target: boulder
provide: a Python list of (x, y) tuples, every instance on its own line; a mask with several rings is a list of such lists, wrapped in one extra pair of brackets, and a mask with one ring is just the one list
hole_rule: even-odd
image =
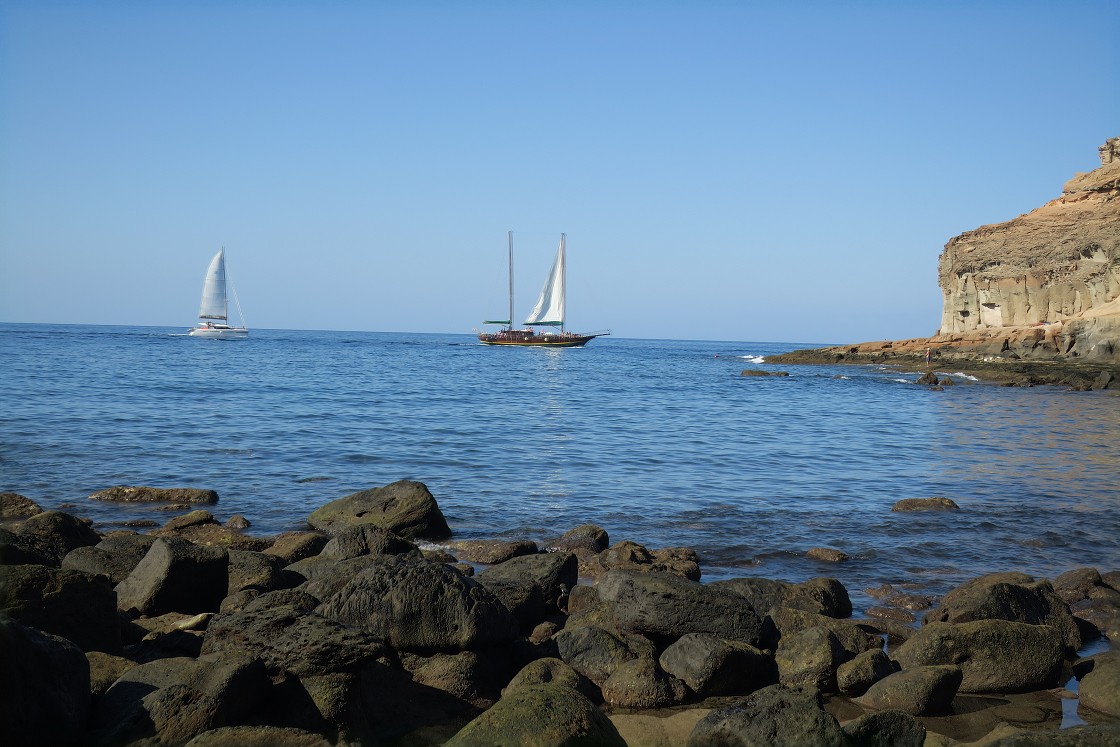
[(779, 684), (766, 687), (730, 705), (714, 710), (698, 722), (689, 737), (688, 747), (714, 747), (718, 745), (735, 745), (739, 747), (802, 747), (807, 744), (816, 747), (846, 747), (846, 738), (835, 718), (824, 710), (819, 692), (812, 688), (794, 687)]
[(640, 657), (622, 663), (603, 683), (601, 689), (604, 700), (612, 706), (626, 708), (648, 709), (663, 708), (680, 704), (686, 697), (687, 689), (682, 681), (666, 673), (651, 657)]
[(835, 618), (848, 618), (852, 613), (852, 605), (847, 590), (837, 579), (821, 577), (800, 583), (793, 583), (756, 577), (744, 577), (711, 582), (710, 586), (727, 589), (746, 597), (756, 611), (761, 615), (778, 606), (806, 611)]
[(138, 662), (122, 657), (95, 651), (86, 652), (87, 661), (89, 665), (90, 687), (91, 695), (97, 698), (104, 694), (112, 684), (126, 672), (136, 666)]
[(902, 499), (892, 504), (891, 512), (955, 511), (961, 510), (959, 505), (952, 500), (944, 497), (937, 496), (928, 498), (916, 498)]
[(211, 505), (218, 502), (219, 496), (215, 491), (195, 488), (159, 488), (143, 486), (115, 486), (90, 494), (89, 499), (99, 501), (126, 502), (155, 502), (204, 504)]
[(659, 659), (660, 668), (682, 681), (694, 692), (701, 696), (738, 694), (743, 695), (777, 682), (778, 674), (774, 659), (753, 646), (725, 640), (709, 634), (691, 633), (683, 636), (663, 651)]
[(555, 683), (544, 685), (528, 685), (508, 690), (496, 704), (468, 724), (446, 743), (445, 747), (474, 747), (485, 744), (491, 747), (627, 747), (609, 719), (589, 700), (577, 690)]
[(318, 610), (323, 616), (366, 631), (401, 649), (462, 649), (510, 642), (519, 632), (519, 623), (494, 595), (474, 580), (464, 577), (449, 566), (401, 556), (370, 556), (371, 565), (357, 574), (338, 591), (324, 599)]
[(66, 554), (62, 559), (60, 565), (62, 569), (79, 571), (92, 575), (104, 575), (112, 584), (116, 585), (125, 579), (132, 571), (139, 560), (127, 556), (115, 554), (102, 549), (98, 546), (78, 547)]
[(925, 614), (924, 622), (962, 623), (988, 619), (1013, 621), (1033, 625), (1048, 625), (1058, 631), (1070, 654), (1081, 648), (1081, 635), (1068, 607), (1045, 579), (1037, 580), (1024, 574), (1012, 572), (990, 574), (973, 579), (954, 588), (943, 597), (938, 607)]
[(250, 588), (262, 592), (277, 590), (286, 587), (286, 577), (283, 572), (282, 559), (266, 553), (231, 549), (228, 553), (229, 562), (228, 573), (227, 596)]
[(97, 545), (101, 540), (100, 535), (90, 527), (88, 522), (59, 511), (44, 511), (27, 518), (17, 529), (16, 533), (27, 547), (51, 559), (53, 565), (58, 566), (64, 556), (72, 550), (79, 547)]
[(850, 658), (864, 651), (882, 649), (882, 641), (879, 635), (868, 632), (858, 623), (850, 620), (841, 620), (809, 612), (782, 607), (777, 607), (770, 610), (769, 617), (779, 637), (778, 646), (780, 646), (780, 639), (814, 627), (823, 627), (832, 633)]
[(86, 726), (91, 701), (89, 668), (86, 658), (78, 647), (66, 639), (44, 633), (0, 615), (0, 681), (3, 685), (3, 695), (0, 699), (0, 742), (8, 747), (77, 744)]
[(381, 640), (369, 634), (312, 613), (319, 601), (303, 592), (289, 590), (266, 593), (251, 602), (241, 611), (216, 615), (209, 624), (200, 650), (203, 655), (235, 655), (241, 651), (261, 660), (270, 672), (289, 672), (301, 678), (341, 671), (357, 671), (386, 656), (389, 652)]
[(55, 565), (55, 561), (50, 557), (34, 548), (26, 539), (7, 529), (0, 527), (0, 565), (17, 565), (21, 564), (44, 565), (48, 566)]
[(127, 611), (134, 610), (143, 615), (156, 615), (174, 611), (186, 613), (218, 611), (228, 588), (228, 554), (224, 549), (201, 546), (176, 537), (158, 538), (129, 576), (116, 587), (118, 610)]
[(151, 534), (158, 537), (176, 537), (190, 541), (198, 545), (256, 551), (263, 551), (273, 543), (267, 538), (251, 537), (218, 522), (212, 513), (204, 509), (198, 509), (172, 519), (159, 529), (153, 530)]
[(820, 547), (814, 547), (805, 552), (805, 556), (810, 559), (826, 562), (834, 563), (845, 562), (851, 558), (848, 554), (840, 550), (834, 548)]
[(1113, 641), (1120, 640), (1120, 592), (1103, 585), (1089, 589), (1087, 598), (1073, 604), (1070, 609), (1081, 629), (1083, 638), (1092, 638), (1103, 634)]
[(1006, 724), (1002, 724), (974, 745), (986, 747), (1120, 747), (1120, 725), (1108, 724), (1076, 725), (1056, 731), (1040, 731), (1036, 729), (1018, 728)]
[(434, 498), (423, 483), (402, 479), (386, 486), (358, 492), (324, 505), (309, 515), (308, 522), (313, 528), (334, 534), (349, 526), (360, 524), (370, 524), (387, 529), (405, 538), (445, 539), (451, 536), (447, 523)]
[[(573, 554), (565, 552), (554, 552), (519, 556), (486, 569), (476, 576), (477, 581), (504, 601), (523, 598), (539, 601), (539, 606), (531, 604), (519, 614), (512, 605), (506, 604), (528, 628), (541, 621), (544, 616), (564, 611), (567, 606), (568, 594), (576, 585), (578, 578), (578, 561)], [(513, 590), (522, 590), (518, 594)]]
[(824, 626), (816, 626), (783, 636), (775, 653), (775, 659), (778, 669), (780, 683), (786, 685), (801, 685), (832, 693), (837, 691), (836, 669), (851, 657), (833, 633)]
[(548, 657), (535, 660), (524, 666), (509, 682), (503, 691), (505, 693), (523, 687), (527, 687), (547, 685), (555, 685), (577, 690), (590, 698), (597, 695), (595, 686), (586, 678), (560, 659), (552, 657)]
[(843, 725), (843, 730), (849, 741), (849, 747), (924, 747), (927, 731), (921, 721), (906, 712), (894, 710), (888, 710), (861, 716)]
[(975, 693), (991, 692), (1006, 693), (1034, 691), (1057, 686), (1063, 660), (1064, 646), (1060, 633), (1052, 627), (999, 620), (980, 620), (966, 623), (932, 623), (923, 627), (894, 651), (894, 659), (905, 669), (930, 665), (959, 665), (963, 674), (960, 692)]
[(180, 683), (161, 688), (138, 688), (134, 694), (136, 698), (122, 705), (122, 710), (112, 712), (112, 721), (99, 721), (90, 734), (98, 745), (130, 744), (175, 745), (183, 744), (199, 734), (224, 725), (221, 715), (221, 705), (215, 697)]
[(449, 546), (457, 555), (459, 559), (474, 563), (492, 565), (501, 563), (520, 556), (531, 555), (538, 553), (538, 548), (536, 543), (530, 540), (516, 540), (512, 541), (494, 540), (461, 540), (449, 542)]
[(1053, 582), (1053, 590), (1062, 601), (1069, 605), (1088, 598), (1090, 590), (1103, 585), (1103, 580), (1099, 572), (1096, 568), (1085, 567), (1072, 570), (1062, 574), (1055, 578)]
[(344, 560), (365, 555), (394, 555), (408, 553), (417, 549), (413, 543), (384, 528), (369, 524), (362, 524), (345, 528), (336, 533), (323, 547), (318, 556), (335, 560)]
[(290, 727), (240, 725), (221, 727), (204, 732), (187, 742), (186, 747), (331, 747), (332, 743), (322, 735)]
[(325, 533), (316, 531), (301, 531), (297, 532), (288, 532), (277, 536), (269, 547), (262, 551), (280, 557), (289, 565), (298, 561), (318, 555), (331, 537)]
[(962, 671), (958, 666), (917, 666), (901, 670), (876, 682), (861, 696), (853, 699), (855, 703), (872, 710), (881, 711), (895, 710), (914, 715), (947, 713), (962, 682)]
[(607, 630), (594, 626), (567, 627), (556, 634), (554, 638), (560, 659), (581, 675), (597, 685), (601, 685), (624, 663), (637, 657), (622, 640)]
[(402, 653), (400, 657), (401, 663), (416, 684), (442, 691), (478, 709), (490, 708), (500, 697), (503, 686), (509, 682), (510, 676), (508, 658), (505, 651), (493, 649), (482, 651), (461, 651), (454, 653), (436, 653), (424, 656)]
[(876, 682), (898, 671), (898, 666), (881, 650), (870, 650), (861, 653), (838, 667), (836, 673), (837, 687), (841, 693), (850, 697), (861, 695)]
[(100, 651), (119, 655), (122, 651), (120, 623), (113, 591), (106, 577), (73, 570), (64, 570), (35, 565), (0, 566), (0, 610), (23, 624), (70, 640), (84, 651)]
[(1091, 663), (1091, 669), (1079, 679), (1079, 710), (1084, 709), (1115, 718), (1120, 718), (1120, 653), (1112, 651), (1094, 656), (1081, 662)]
[(43, 508), (34, 501), (14, 492), (0, 492), (0, 523), (6, 523), (19, 521), (43, 512)]
[(575, 553), (580, 550), (585, 550), (598, 554), (609, 547), (609, 535), (602, 527), (592, 524), (585, 524), (576, 527), (566, 532), (559, 538), (548, 544), (549, 549), (571, 552)]
[(690, 548), (668, 548), (652, 551), (639, 544), (627, 540), (615, 544), (600, 553), (595, 559), (594, 575), (599, 576), (602, 572), (615, 569), (639, 572), (666, 573), (697, 581), (701, 578), (698, 556)]
[(748, 601), (740, 595), (666, 573), (611, 570), (596, 581), (596, 588), (599, 598), (610, 607), (622, 630), (632, 631), (672, 642), (688, 633), (708, 633), (730, 640), (758, 646), (763, 624)]

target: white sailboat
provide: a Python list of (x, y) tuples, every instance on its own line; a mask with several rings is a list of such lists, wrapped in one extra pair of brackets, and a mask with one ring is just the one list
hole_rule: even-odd
[[(513, 326), (513, 239), (511, 230), (508, 235), (510, 288), (509, 297), (509, 320), (487, 320), (485, 324), (504, 324), (506, 328), (494, 333), (479, 333), (479, 341), (485, 344), (496, 345), (562, 347), (579, 347), (598, 336), (609, 335), (609, 330), (586, 334), (575, 333), (565, 330), (566, 296), (566, 234), (561, 234), (558, 252), (535, 306), (523, 323), (526, 328), (517, 330)], [(559, 331), (536, 332), (533, 326), (558, 327)]]
[(241, 326), (230, 326), (228, 321), (227, 278), (224, 247), (213, 257), (205, 276), (199, 312), (199, 324), (188, 332), (190, 336), (218, 339), (247, 339), (248, 332), (235, 290), (233, 294)]

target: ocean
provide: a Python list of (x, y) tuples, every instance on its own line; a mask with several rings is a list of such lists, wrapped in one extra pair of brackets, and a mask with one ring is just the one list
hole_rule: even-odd
[[(542, 544), (582, 522), (604, 526), (613, 542), (629, 540), (654, 548), (687, 545), (699, 553), (704, 580), (753, 575), (795, 581), (829, 575), (845, 583), (859, 612), (875, 602), (865, 591), (887, 583), (934, 595), (985, 572), (1016, 570), (1050, 578), (1076, 567), (1120, 570), (1120, 400), (1110, 392), (1073, 393), (1054, 387), (1024, 389), (982, 384), (947, 368), (958, 384), (937, 392), (912, 383), (920, 373), (865, 366), (790, 366), (787, 377), (743, 377), (743, 368), (773, 369), (762, 360), (800, 344), (599, 338), (582, 348), (558, 350), (484, 347), (468, 334), (412, 334), (254, 329), (246, 342), (187, 338), (185, 328), (1, 324), (0, 340), (0, 488), (92, 520), (102, 532), (133, 518), (166, 522), (171, 515), (154, 507), (93, 502), (87, 495), (113, 485), (210, 488), (220, 494), (215, 517), (246, 516), (255, 535), (300, 529), (313, 509), (349, 493), (407, 478), (427, 484), (457, 538), (529, 538)], [(932, 496), (951, 497), (962, 509), (951, 513), (892, 513), (895, 500)], [(814, 546), (840, 549), (850, 559), (833, 564), (804, 557)]]

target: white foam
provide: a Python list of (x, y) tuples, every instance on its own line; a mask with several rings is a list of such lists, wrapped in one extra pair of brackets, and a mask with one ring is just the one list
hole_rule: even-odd
[(761, 364), (765, 362), (764, 356), (758, 355), (741, 355), (736, 357), (750, 362), (757, 364)]
[(950, 375), (954, 377), (959, 377), (966, 380), (973, 381), (980, 381), (977, 377), (961, 372), (956, 372)]

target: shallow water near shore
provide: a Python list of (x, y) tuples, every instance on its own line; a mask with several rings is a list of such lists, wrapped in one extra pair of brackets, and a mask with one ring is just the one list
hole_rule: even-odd
[[(96, 503), (86, 496), (114, 484), (212, 488), (222, 497), (211, 509), (220, 520), (243, 513), (257, 535), (301, 528), (312, 509), (352, 492), (409, 477), (429, 485), (457, 538), (530, 538), (542, 543), (583, 522), (600, 523), (615, 541), (629, 539), (650, 547), (689, 546), (699, 553), (705, 581), (748, 574), (797, 581), (824, 575), (839, 578), (851, 592), (858, 613), (875, 603), (863, 590), (889, 583), (932, 595), (982, 573), (1012, 569), (1047, 577), (1081, 566), (1120, 570), (1120, 398), (1111, 393), (1006, 388), (966, 381), (938, 392), (911, 383), (919, 374), (856, 366), (793, 366), (788, 377), (742, 377), (743, 368), (773, 369), (758, 358), (811, 344), (598, 339), (581, 349), (490, 348), (465, 335), (255, 330), (245, 342), (190, 339), (180, 328), (0, 324), (0, 487), (93, 520), (102, 532), (138, 518), (164, 523), (171, 515), (152, 506)], [(963, 510), (950, 513), (891, 513), (895, 500), (936, 495), (952, 498)], [(851, 556), (845, 563), (823, 563), (803, 556), (812, 547), (835, 547)]]

